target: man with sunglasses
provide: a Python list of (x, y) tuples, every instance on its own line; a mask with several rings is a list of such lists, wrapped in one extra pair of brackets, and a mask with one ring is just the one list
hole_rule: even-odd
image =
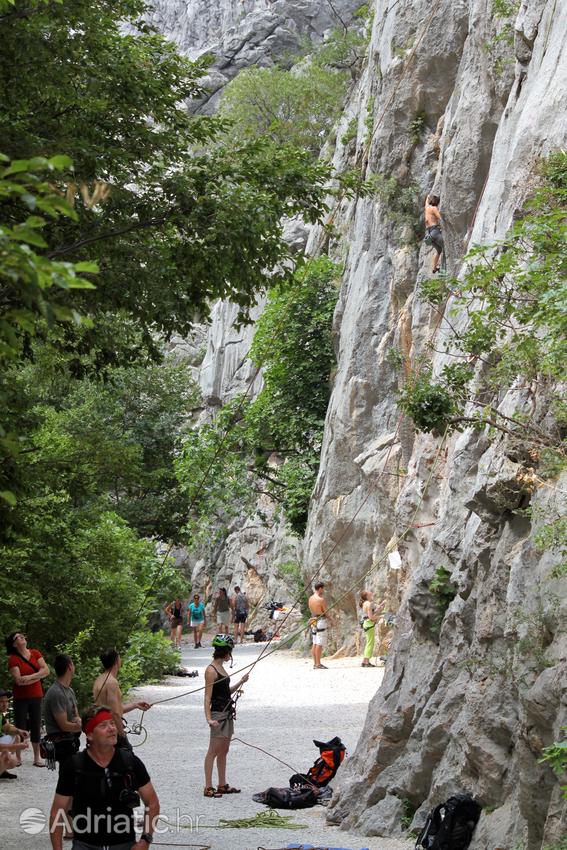
[[(91, 706), (82, 716), (82, 727), (87, 739), (87, 749), (73, 756), (62, 764), (50, 815), (50, 835), (53, 850), (62, 850), (66, 814), (72, 806), (73, 850), (94, 850), (108, 848), (115, 850), (146, 850), (153, 841), (153, 834), (160, 809), (159, 801), (144, 764), (131, 752), (117, 748), (117, 731), (111, 710), (105, 706)], [(145, 806), (144, 832), (137, 841), (134, 830), (134, 809), (141, 801)]]

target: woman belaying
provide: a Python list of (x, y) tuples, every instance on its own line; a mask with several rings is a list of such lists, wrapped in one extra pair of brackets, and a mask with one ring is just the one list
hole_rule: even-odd
[(362, 610), (362, 616), (361, 625), (365, 633), (366, 641), (363, 657), (362, 667), (374, 667), (370, 660), (373, 655), (375, 639), (376, 624), (384, 607), (383, 603), (378, 605), (373, 602), (373, 595), (371, 591), (366, 590), (361, 593), (359, 606)]
[[(232, 659), (232, 651), (235, 643), (230, 635), (219, 634), (211, 641), (214, 649), (212, 662), (206, 669), (204, 702), (205, 716), (210, 728), (210, 741), (204, 764), (205, 780), (204, 796), (218, 798), (224, 794), (239, 793), (239, 789), (231, 787), (226, 780), (226, 768), (227, 756), (234, 731), (234, 701), (232, 696), (249, 678), (248, 674), (244, 675), (236, 685), (230, 686), (230, 677), (223, 665), (228, 659)], [(213, 787), (212, 776), (215, 759), (217, 764), (218, 788)]]

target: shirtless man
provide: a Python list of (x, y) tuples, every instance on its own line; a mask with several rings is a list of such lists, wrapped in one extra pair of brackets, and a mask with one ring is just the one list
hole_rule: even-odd
[(131, 749), (131, 745), (126, 735), (123, 720), (123, 715), (135, 709), (146, 711), (151, 708), (151, 704), (144, 701), (140, 701), (123, 704), (121, 690), (117, 678), (118, 672), (121, 666), (121, 659), (119, 653), (113, 649), (107, 649), (99, 656), (104, 670), (96, 679), (93, 686), (93, 700), (95, 704), (108, 706), (111, 710), (113, 719), (116, 726), (118, 736), (117, 747)]
[(425, 222), (427, 234), (436, 252), (433, 264), (432, 273), (436, 274), (439, 270), (440, 259), (444, 249), (444, 243), (441, 228), (441, 215), (439, 209), (440, 198), (437, 195), (431, 194), (426, 197), (425, 208)]
[(326, 640), (327, 618), (326, 614), (328, 607), (324, 597), (324, 582), (317, 582), (314, 586), (314, 592), (307, 601), (312, 618), (310, 622), (313, 645), (312, 646), (312, 654), (314, 665), (314, 669), (328, 669), (321, 662), (322, 649), (326, 644)]

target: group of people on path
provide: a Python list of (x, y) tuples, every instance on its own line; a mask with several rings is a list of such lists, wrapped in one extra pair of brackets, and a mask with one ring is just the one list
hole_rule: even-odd
[[(5, 639), (9, 669), (14, 681), (13, 703), (14, 723), (6, 719), (10, 691), (0, 690), (0, 770), (7, 772), (19, 762), (21, 752), (32, 746), (35, 766), (45, 767), (40, 751), (41, 714), (45, 721), (46, 734), (41, 743), (53, 744), (52, 757), (59, 765), (59, 775), (50, 815), (50, 836), (53, 850), (62, 850), (64, 838), (72, 838), (72, 850), (101, 850), (110, 846), (115, 850), (144, 850), (151, 845), (160, 809), (159, 799), (144, 764), (134, 753), (127, 736), (124, 715), (136, 709), (147, 711), (153, 706), (145, 701), (124, 702), (119, 682), (122, 661), (117, 649), (106, 649), (100, 656), (102, 670), (93, 683), (93, 704), (80, 716), (72, 684), (76, 668), (70, 655), (60, 654), (54, 660), (56, 679), (44, 696), (41, 682), (50, 672), (40, 650), (28, 648), (26, 637), (22, 632), (14, 632)], [(248, 605), (238, 604), (240, 588), (236, 587), (233, 599), (226, 608), (227, 591), (217, 594), (214, 609), (215, 616), (228, 613), (235, 625), (235, 638), (227, 633), (230, 622), (221, 623), (227, 627), (212, 639), (213, 658), (205, 670), (204, 713), (209, 729), (209, 744), (204, 763), (204, 797), (216, 799), (239, 792), (227, 779), (227, 758), (234, 733), (235, 706), (243, 685), (249, 680), (246, 672), (234, 684), (225, 665), (232, 662), (233, 649), (248, 615)], [(329, 609), (324, 596), (325, 584), (317, 581), (309, 600), (313, 663), (314, 669), (327, 669), (320, 660), (327, 641)], [(370, 591), (364, 591), (361, 597), (362, 623), (367, 638), (363, 666), (370, 666), (374, 642), (373, 630), (385, 605), (374, 605)], [(145, 805), (145, 816), (142, 835), (137, 840), (134, 829), (134, 807)], [(201, 604), (200, 597), (196, 595), (188, 607), (190, 621)], [(180, 599), (171, 603), (171, 617), (184, 607)], [(86, 748), (79, 752), (81, 733), (86, 736)], [(213, 785), (213, 773), (216, 766), (217, 784)]]
[[(177, 598), (165, 606), (165, 614), (169, 618), (171, 631), (170, 636), (171, 642), (174, 648), (180, 649), (184, 622), (193, 630), (194, 648), (202, 648), (202, 637), (207, 624), (207, 617), (205, 605), (199, 593), (195, 593), (191, 601), (186, 605), (182, 599)], [(219, 633), (229, 635), (231, 623), (234, 627), (234, 641), (244, 642), (246, 624), (249, 616), (249, 605), (246, 593), (241, 590), (240, 586), (235, 585), (233, 596), (229, 596), (226, 587), (221, 587), (215, 595), (213, 603), (212, 617), (216, 623)]]

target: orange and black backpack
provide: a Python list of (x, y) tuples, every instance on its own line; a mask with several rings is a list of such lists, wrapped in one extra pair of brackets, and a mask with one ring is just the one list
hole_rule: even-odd
[(331, 740), (327, 742), (314, 741), (315, 746), (319, 748), (320, 756), (306, 774), (294, 774), (289, 781), (291, 788), (308, 785), (324, 788), (334, 777), (346, 754), (346, 748), (338, 736)]

